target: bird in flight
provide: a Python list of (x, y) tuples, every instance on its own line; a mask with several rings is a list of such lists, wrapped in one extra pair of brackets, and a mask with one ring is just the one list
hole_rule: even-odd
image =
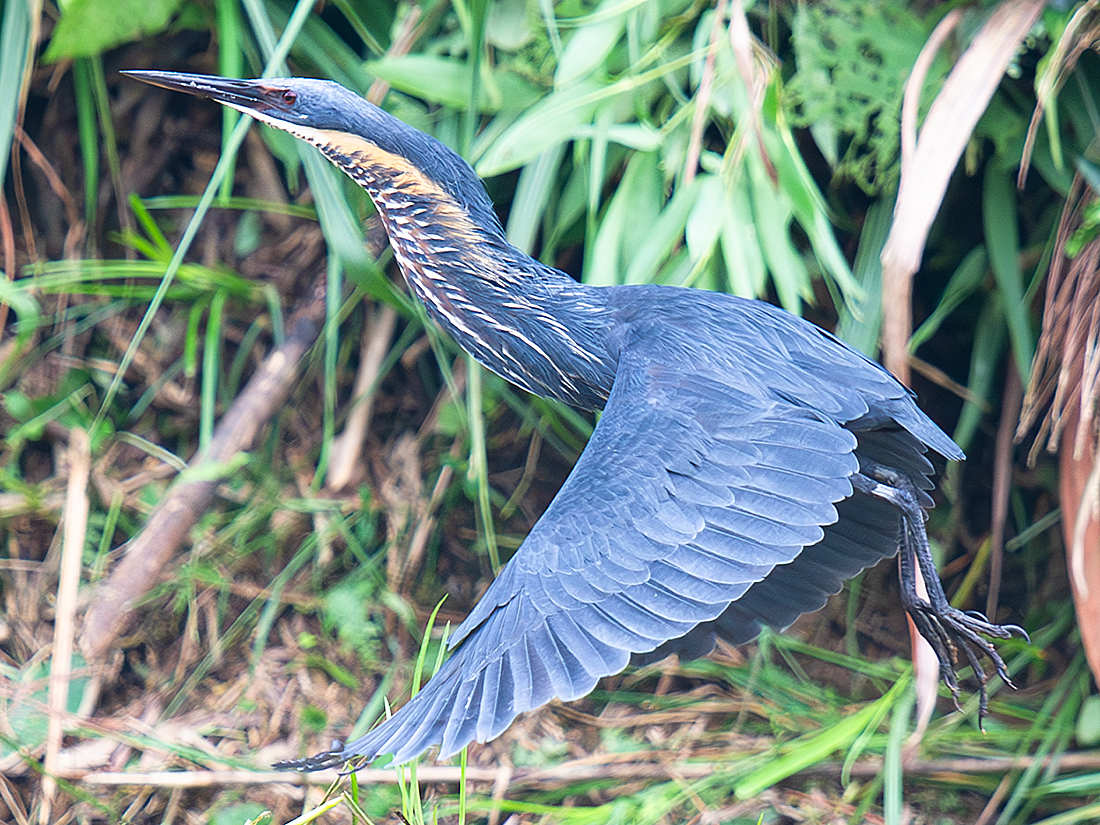
[(450, 656), (416, 696), (365, 736), (312, 757), (278, 764), (284, 768), (360, 767), (387, 753), (401, 764), (438, 745), (441, 759), (500, 735), (518, 715), (557, 698), (565, 702), (587, 695), (601, 677), (677, 652), (684, 659), (708, 654), (719, 636), (735, 645), (753, 639), (765, 625), (783, 629), (804, 613), (819, 609), (852, 575), (900, 552), (901, 604), (938, 657), (942, 679), (958, 697), (956, 666), (970, 664), (981, 689), (981, 714), (986, 711), (986, 656), (1007, 683), (1007, 667), (988, 637), (1003, 639), (1023, 631), (950, 606), (931, 557), (924, 524), (933, 469), (926, 452), (963, 460), (960, 448), (918, 408), (910, 392), (881, 367), (824, 330), (767, 303), (700, 290), (663, 286), (588, 287), (510, 245), (480, 180), (458, 154), (334, 82), (300, 78), (243, 80), (146, 70), (127, 74), (147, 83), (212, 99), (312, 144), (363, 188), (375, 204), (406, 282), (434, 320), (484, 366), (530, 392), (603, 414), (569, 478), (510, 561), (449, 641)]

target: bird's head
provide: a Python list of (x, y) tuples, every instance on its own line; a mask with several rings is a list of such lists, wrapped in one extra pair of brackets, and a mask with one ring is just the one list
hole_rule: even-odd
[(406, 124), (335, 82), (306, 78), (232, 79), (205, 75), (151, 71), (127, 71), (127, 75), (150, 84), (211, 99), (249, 115), (274, 128), (281, 129), (320, 148), (329, 159), (374, 194), (372, 176), (383, 173), (391, 184), (396, 180), (405, 191), (419, 192), (439, 203), (449, 202), (467, 213), (473, 224), (493, 233), (503, 233), (480, 179), (463, 159), (439, 141)]

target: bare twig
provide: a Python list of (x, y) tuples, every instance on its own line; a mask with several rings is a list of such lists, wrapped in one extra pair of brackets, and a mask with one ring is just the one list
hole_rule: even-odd
[(951, 378), (946, 372), (914, 355), (910, 354), (908, 363), (912, 370), (937, 385), (947, 390), (966, 402), (977, 405), (984, 412), (990, 410), (990, 405), (980, 396), (975, 393), (968, 387)]
[(42, 802), (39, 811), (39, 822), (45, 825), (50, 822), (54, 799), (57, 788), (55, 778), (64, 731), (64, 717), (68, 702), (75, 629), (75, 619), (83, 550), (88, 520), (89, 505), (87, 491), (91, 466), (90, 442), (86, 433), (78, 427), (70, 432), (68, 455), (68, 482), (63, 525), (62, 555), (59, 576), (48, 698), (50, 708), (42, 784)]
[(778, 174), (764, 144), (761, 117), (761, 110), (770, 79), (775, 68), (775, 62), (766, 51), (754, 38), (750, 31), (742, 0), (735, 0), (730, 14), (729, 39), (749, 100), (747, 111), (750, 129), (744, 130), (734, 156), (745, 148), (750, 133), (755, 139), (755, 144), (768, 177), (775, 185), (778, 181)]
[(1003, 565), (1005, 530), (1012, 476), (1013, 436), (1018, 425), (1023, 392), (1019, 371), (1010, 358), (1003, 395), (1002, 409), (995, 444), (991, 514), (991, 534), (990, 581), (985, 614), (992, 619), (996, 616)]
[(191, 463), (193, 474), (180, 477), (151, 515), (144, 529), (130, 544), (127, 554), (101, 587), (86, 617), (80, 645), (89, 659), (100, 658), (125, 626), (135, 603), (158, 580), (161, 569), (167, 564), (199, 518), (212, 503), (218, 479), (208, 477), (239, 452), (249, 450), (261, 428), (282, 406), (294, 385), (300, 362), (317, 339), (325, 310), (323, 295), (316, 296), (292, 318), (290, 331), (283, 345), (272, 351), (218, 424), (207, 450)]
[[(497, 803), (501, 802), (504, 798), (510, 786), (514, 770), (513, 766), (506, 764), (501, 764), (497, 771), (496, 779), (494, 780), (491, 799)], [(498, 825), (501, 812), (501, 807), (495, 807), (489, 812), (488, 825)]]
[[(710, 38), (698, 89), (695, 98), (692, 125), (683, 173), (683, 185), (688, 186), (693, 182), (696, 175), (701, 154), (703, 132), (706, 121), (706, 112), (710, 100), (713, 81), (717, 43), (722, 31), (722, 23), (725, 13), (726, 0), (717, 0)], [(739, 0), (735, 0), (735, 15), (739, 12), (743, 13)], [(746, 86), (750, 78), (745, 77)]]
[[(675, 775), (687, 779), (711, 776), (728, 768), (730, 763), (721, 761), (665, 761), (643, 758), (630, 761), (600, 761), (577, 760), (546, 768), (513, 768), (509, 786), (549, 786), (588, 780), (669, 779)], [(334, 769), (303, 774), (274, 771), (225, 770), (218, 771), (90, 772), (62, 772), (64, 778), (95, 786), (155, 786), (169, 788), (211, 787), (226, 785), (262, 785), (283, 783), (293, 785), (329, 785), (341, 777)], [(1100, 769), (1100, 754), (1093, 752), (1076, 752), (1037, 757), (1033, 756), (916, 760), (906, 763), (906, 775), (928, 776), (944, 774), (999, 775), (1015, 770), (1023, 770), (1037, 764), (1044, 767), (1056, 763), (1062, 771)], [(459, 784), (463, 779), (463, 770), (456, 766), (419, 765), (416, 778), (422, 783)], [(365, 786), (376, 784), (391, 785), (400, 782), (400, 772), (387, 768), (378, 769), (366, 768), (356, 772), (359, 783)], [(874, 777), (882, 774), (882, 758), (868, 758), (848, 767), (850, 775), (856, 777)], [(495, 784), (501, 775), (498, 767), (482, 768), (467, 766), (464, 776), (468, 782)], [(843, 763), (818, 763), (796, 775), (840, 777), (845, 768)]]
[(64, 243), (64, 251), (67, 258), (77, 257), (78, 250), (85, 233), (85, 226), (72, 196), (57, 171), (30, 137), (17, 125), (15, 129), (15, 136), (20, 145), (45, 178), (51, 190), (64, 207), (69, 226)]
[(428, 502), (420, 514), (408, 545), (408, 549), (401, 565), (400, 574), (395, 584), (395, 592), (403, 593), (411, 581), (413, 575), (419, 568), (425, 554), (427, 543), (435, 528), (437, 511), (453, 478), (454, 472), (454, 461), (461, 453), (464, 439), (456, 438), (453, 443), (450, 452), (451, 461), (442, 466)]
[(349, 414), (343, 431), (334, 440), (326, 485), (329, 489), (342, 490), (351, 482), (355, 466), (358, 462), (369, 427), (379, 375), (393, 336), (396, 323), (396, 312), (391, 305), (382, 305), (371, 313), (362, 333), (360, 363), (353, 392), (354, 406)]

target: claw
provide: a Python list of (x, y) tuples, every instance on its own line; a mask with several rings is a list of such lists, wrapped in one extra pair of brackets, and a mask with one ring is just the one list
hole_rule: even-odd
[[(963, 661), (971, 666), (979, 686), (979, 729), (988, 711), (988, 684), (990, 676), (981, 665), (983, 655), (993, 663), (996, 672), (1008, 686), (1015, 688), (1008, 674), (1007, 666), (994, 645), (985, 638), (1007, 639), (1018, 634), (1030, 642), (1028, 635), (1020, 626), (995, 624), (976, 611), (964, 612), (951, 606), (944, 593), (930, 551), (924, 524), (925, 514), (916, 490), (909, 479), (891, 468), (866, 464), (855, 482), (861, 490), (893, 504), (901, 512), (900, 549), (899, 565), (902, 585), (902, 602), (918, 631), (930, 644), (939, 660), (941, 677), (958, 707), (959, 691), (956, 667)], [(917, 594), (918, 574), (926, 586), (927, 599)]]
[(1026, 638), (1026, 633), (1016, 626), (991, 624), (985, 617), (973, 612), (963, 612), (949, 606), (938, 611), (927, 601), (917, 598), (908, 608), (921, 635), (929, 641), (939, 660), (943, 680), (951, 692), (957, 708), (959, 695), (956, 668), (962, 658), (970, 666), (979, 685), (979, 728), (985, 731), (982, 722), (988, 711), (988, 684), (990, 676), (981, 665), (981, 655), (988, 657), (1001, 679), (1011, 688), (1016, 688), (1008, 673), (1006, 664), (994, 645), (978, 634), (1006, 639), (1018, 633)]

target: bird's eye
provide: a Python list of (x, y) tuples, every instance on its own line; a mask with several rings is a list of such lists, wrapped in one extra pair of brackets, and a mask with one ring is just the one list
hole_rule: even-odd
[(297, 93), (294, 91), (289, 89), (284, 91), (282, 96), (285, 103), (290, 104), (294, 104), (297, 99)]

